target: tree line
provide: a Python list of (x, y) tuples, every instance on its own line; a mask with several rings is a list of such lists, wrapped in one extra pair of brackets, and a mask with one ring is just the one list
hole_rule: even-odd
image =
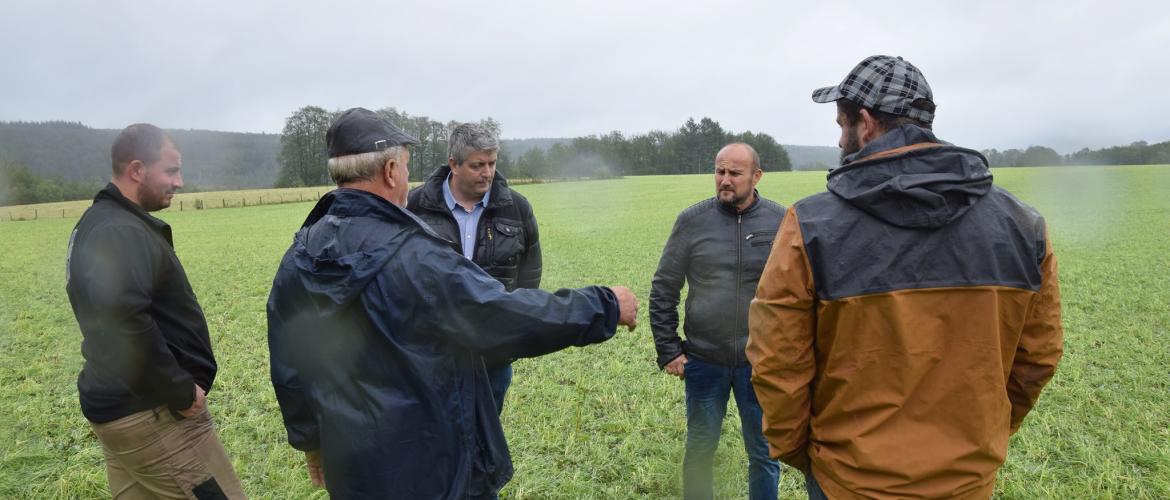
[[(281, 138), (281, 146), (278, 159), (281, 168), (274, 187), (317, 186), (331, 184), (326, 166), (328, 157), (325, 137), (330, 124), (343, 110), (329, 111), (317, 106), (305, 106), (295, 111), (286, 119)], [(459, 123), (454, 121), (442, 122), (426, 116), (414, 116), (391, 107), (374, 110), (420, 141), (411, 148), (411, 163), (417, 166), (411, 172), (411, 180), (420, 180), (430, 173), (431, 167), (447, 163), (447, 141), (450, 131)], [(489, 117), (478, 121), (499, 134), (500, 126), (498, 122)]]
[(791, 171), (793, 166), (785, 149), (769, 134), (746, 131), (738, 134), (724, 129), (718, 122), (708, 117), (696, 121), (691, 117), (674, 132), (657, 130), (627, 137), (617, 130), (608, 134), (577, 137), (569, 142), (553, 144), (547, 151), (540, 148), (532, 148), (515, 158), (510, 166), (509, 174), (515, 177), (538, 179), (583, 177), (600, 178), (625, 175), (688, 174), (711, 172), (716, 154), (723, 146), (731, 142), (742, 142), (752, 145), (759, 155), (762, 168), (767, 171)]
[[(504, 141), (499, 155), (497, 167), (509, 177), (527, 179), (586, 178), (603, 178), (627, 175), (703, 173), (710, 171), (717, 151), (729, 142), (745, 142), (757, 149), (763, 169), (770, 171), (788, 171), (793, 167), (785, 149), (768, 134), (750, 132), (734, 133), (723, 129), (717, 121), (705, 116), (696, 122), (692, 117), (674, 132), (656, 131), (627, 137), (617, 130), (608, 134), (583, 136), (563, 142), (556, 142), (547, 148), (533, 147), (514, 155)], [(342, 110), (328, 111), (318, 106), (307, 106), (293, 112), (286, 120), (282, 135), (279, 161), (281, 168), (276, 187), (304, 186), (328, 184), (325, 131)], [(445, 122), (387, 107), (375, 111), (420, 140), (413, 146), (411, 180), (422, 180), (435, 167), (447, 163), (447, 138), (457, 122)], [(489, 117), (479, 121), (500, 134), (499, 122)]]
[(982, 151), (992, 167), (1047, 166), (1074, 165), (1127, 165), (1170, 164), (1170, 141), (1152, 144), (1142, 141), (1136, 141), (1127, 146), (1116, 146), (1093, 150), (1085, 147), (1074, 153), (1063, 155), (1050, 148), (1042, 146), (1031, 146), (1023, 150), (1011, 149), (1001, 151), (990, 149)]

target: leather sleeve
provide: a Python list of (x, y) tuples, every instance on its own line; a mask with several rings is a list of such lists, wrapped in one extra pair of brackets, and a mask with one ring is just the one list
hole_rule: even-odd
[(689, 261), (689, 245), (687, 240), (685, 223), (681, 215), (676, 221), (664, 247), (657, 269), (653, 278), (649, 300), (649, 317), (657, 355), (657, 362), (660, 369), (670, 362), (684, 353), (683, 342), (677, 331), (679, 324), (678, 307)]
[(1052, 378), (1063, 353), (1063, 335), (1057, 265), (1050, 239), (1045, 235), (1045, 254), (1041, 264), (1042, 272), (1041, 288), (1031, 304), (1017, 348), (1007, 385), (1008, 395), (1012, 405), (1010, 427), (1013, 434), (1017, 432), (1024, 418), (1033, 407), (1043, 388)]
[(809, 470), (808, 448), (811, 399), (810, 385), (815, 373), (814, 341), (816, 328), (814, 283), (795, 208), (791, 208), (785, 215), (749, 310), (749, 338), (745, 353), (753, 368), (752, 383), (763, 412), (763, 432), (769, 444), (771, 456), (801, 470)]

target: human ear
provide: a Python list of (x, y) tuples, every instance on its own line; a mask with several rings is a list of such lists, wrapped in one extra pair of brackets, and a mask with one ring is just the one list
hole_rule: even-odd
[(881, 135), (879, 125), (877, 120), (867, 109), (863, 108), (860, 110), (859, 131), (861, 139), (866, 143)]

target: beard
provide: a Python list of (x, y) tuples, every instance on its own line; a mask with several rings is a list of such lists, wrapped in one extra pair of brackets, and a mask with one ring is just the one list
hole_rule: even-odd
[(145, 211), (150, 212), (160, 210), (170, 206), (170, 201), (167, 197), (169, 193), (165, 190), (157, 192), (148, 187), (147, 183), (138, 186), (138, 199), (141, 206)]
[(861, 137), (856, 127), (851, 127), (846, 135), (846, 142), (842, 146), (840, 156), (841, 162), (843, 163), (846, 157), (859, 151), (862, 147)]
[(737, 208), (742, 204), (747, 201), (751, 194), (751, 192), (743, 196), (739, 196), (734, 190), (717, 190), (717, 200), (724, 205), (733, 208)]

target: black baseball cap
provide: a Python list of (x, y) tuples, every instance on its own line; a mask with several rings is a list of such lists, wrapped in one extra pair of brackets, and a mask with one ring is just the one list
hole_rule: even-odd
[(330, 158), (384, 150), (391, 147), (409, 144), (418, 144), (418, 140), (410, 136), (387, 119), (367, 109), (358, 107), (346, 110), (332, 123), (326, 134), (326, 139)]

